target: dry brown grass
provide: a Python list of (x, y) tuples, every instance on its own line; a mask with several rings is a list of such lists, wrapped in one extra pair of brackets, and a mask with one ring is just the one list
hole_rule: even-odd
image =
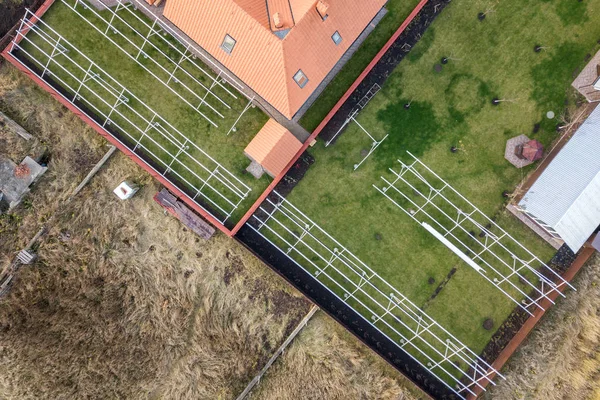
[[(39, 228), (39, 222), (44, 221), (59, 204), (67, 198), (69, 194), (103, 153), (105, 141), (90, 128), (15, 69), (4, 63), (0, 63), (0, 109), (6, 114), (34, 135), (38, 143), (47, 147), (51, 154), (48, 171), (41, 179), (40, 183), (31, 190), (35, 201), (29, 209), (18, 208), (10, 218), (0, 219), (0, 233), (4, 237), (0, 241), (0, 256), (12, 253), (27, 242)], [(30, 150), (28, 145), (23, 145), (17, 150), (11, 149), (1, 144), (0, 149), (7, 149), (3, 152), (24, 157), (23, 150)], [(0, 141), (5, 143), (16, 141), (11, 132), (0, 131)]]
[(567, 296), (549, 311), (528, 339), (515, 354), (502, 372), (507, 378), (489, 393), (488, 399), (542, 399), (546, 400), (573, 399), (600, 399), (600, 256), (595, 255), (582, 270), (575, 280), (576, 292), (569, 292)]
[[(48, 172), (30, 196), (30, 208), (21, 207), (3, 221), (0, 259), (4, 264), (45, 223), (50, 223), (50, 232), (39, 250), (40, 261), (34, 266), (22, 268), (15, 286), (0, 308), (0, 398), (104, 398), (109, 397), (230, 398), (239, 392), (308, 307), (307, 301), (231, 239), (218, 235), (209, 242), (202, 242), (171, 217), (164, 214), (151, 198), (158, 188), (150, 177), (123, 156), (117, 156), (72, 203), (64, 203), (71, 191), (104, 152), (104, 140), (13, 69), (4, 65), (0, 71), (1, 108), (50, 147), (52, 155)], [(126, 176), (146, 185), (135, 200), (121, 204), (110, 192)]]
[[(81, 196), (59, 212), (57, 220), (39, 251), (40, 260), (35, 266), (23, 268), (16, 284), (0, 310), (0, 341), (3, 345), (0, 372), (0, 397), (21, 398), (125, 397), (188, 398), (231, 398), (239, 392), (307, 308), (307, 302), (272, 273), (268, 274), (264, 267), (241, 247), (223, 235), (218, 235), (209, 242), (202, 242), (169, 215), (165, 215), (151, 199), (157, 188), (147, 175), (120, 154)], [(110, 190), (126, 177), (146, 185), (133, 201), (120, 203)], [(71, 239), (63, 240), (67, 232)]]
[(410, 400), (426, 397), (406, 379), (340, 326), (335, 323), (320, 310), (313, 318), (288, 349), (265, 376), (252, 395), (252, 399), (271, 400), (314, 399), (381, 399)]
[[(0, 399), (144, 398), (151, 399), (234, 399), (308, 310), (308, 301), (233, 240), (219, 234), (207, 243), (198, 239), (151, 200), (158, 187), (147, 174), (122, 155), (116, 155), (71, 204), (65, 202), (74, 187), (106, 150), (105, 141), (13, 68), (0, 65), (0, 108), (47, 145), (52, 153), (49, 171), (30, 195), (30, 207), (21, 207), (0, 226), (0, 261), (5, 265), (45, 222), (51, 229), (38, 251), (40, 258), (35, 265), (22, 268), (8, 297), (0, 301)], [(284, 357), (286, 369), (303, 359), (292, 375), (280, 367), (269, 372), (269, 381), (280, 382), (286, 388), (298, 388), (302, 377), (314, 385), (303, 398), (404, 398), (401, 377), (328, 317), (318, 316)], [(129, 202), (119, 202), (110, 190), (126, 177), (144, 185), (139, 194)], [(260, 389), (263, 398), (276, 398), (286, 394), (274, 386), (272, 393)]]

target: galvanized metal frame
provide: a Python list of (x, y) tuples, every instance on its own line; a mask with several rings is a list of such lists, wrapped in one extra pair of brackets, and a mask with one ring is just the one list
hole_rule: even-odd
[[(166, 32), (176, 39), (183, 46), (190, 51), (194, 50), (194, 55), (201, 57), (205, 64), (210, 65), (210, 68), (214, 71), (218, 71), (218, 75), (226, 82), (234, 86), (237, 91), (249, 99), (251, 98), (245, 94), (243, 85), (237, 81), (237, 79), (208, 57), (203, 54), (198, 45), (188, 40), (153, 13), (144, 3), (143, 0), (129, 0), (137, 8), (145, 9), (145, 16), (153, 15), (153, 25), (157, 25), (161, 30)], [(168, 42), (172, 47), (175, 50), (182, 54), (180, 49)], [(227, 90), (227, 88), (220, 84), (223, 89)], [(125, 0), (117, 0), (121, 2)], [(237, 98), (234, 93), (233, 96)]]
[[(531, 316), (535, 307), (544, 310), (540, 302), (545, 299), (554, 303), (549, 295), (553, 292), (564, 297), (560, 289), (566, 286), (575, 289), (557, 273), (522, 244), (491, 219), (417, 158), (409, 152), (413, 161), (409, 165), (399, 160), (401, 171), (389, 170), (395, 179), (390, 180), (382, 176), (383, 187), (373, 186), (391, 202), (420, 224), (460, 257), (478, 273)], [(474, 235), (473, 228), (478, 230), (482, 233), (479, 238)], [(458, 237), (459, 233), (468, 238), (468, 242)], [(525, 286), (523, 290), (519, 285)]]
[(330, 140), (326, 142), (325, 147), (328, 147), (351, 122), (353, 122), (370, 138), (372, 142), (371, 147), (367, 155), (358, 163), (353, 166), (355, 172), (373, 153), (383, 142), (390, 134), (387, 134), (380, 140), (375, 139), (371, 133), (359, 123), (356, 119), (359, 109), (354, 109), (356, 110), (352, 111), (342, 126)]
[[(11, 52), (17, 49), (44, 70), (40, 75), (16, 58), (27, 69), (43, 79), (45, 75), (52, 75), (64, 88), (73, 92), (74, 96), (70, 98), (60, 95), (85, 114), (83, 110), (75, 104), (75, 100), (82, 100), (105, 120), (102, 126), (113, 125), (136, 143), (132, 148), (115, 137), (123, 145), (135, 151), (141, 148), (155, 160), (166, 168), (166, 172), (161, 172), (146, 163), (151, 168), (168, 181), (167, 172), (174, 174), (196, 192), (193, 201), (199, 196), (225, 215), (221, 218), (208, 210), (201, 204), (195, 203), (223, 224), (247, 197), (251, 189), (193, 142), (112, 77), (42, 20), (32, 21), (27, 17), (35, 15), (28, 9), (11, 46)], [(55, 65), (77, 83), (77, 88), (73, 87), (48, 69), (49, 65)], [(179, 150), (173, 154), (148, 134), (153, 130)], [(172, 168), (175, 162), (203, 184), (197, 187)], [(119, 111), (120, 106), (125, 107), (137, 117), (144, 121), (145, 127), (141, 128)], [(147, 139), (169, 156), (169, 160), (163, 160), (141, 142)], [(45, 42), (53, 47), (50, 55), (27, 36), (35, 33)], [(82, 94), (83, 88), (111, 110), (107, 113), (101, 110)], [(92, 80), (112, 96), (115, 101), (109, 102), (87, 84)], [(77, 76), (54, 58), (60, 55), (82, 73), (83, 77)], [(28, 43), (48, 59), (45, 63), (39, 60), (22, 46), (23, 42)], [(110, 117), (116, 114), (136, 131), (142, 135), (138, 138)], [(208, 178), (203, 178), (179, 158), (183, 156), (190, 160), (192, 165), (209, 174)], [(74, 52), (87, 61), (84, 67), (69, 56), (69, 52)], [(149, 115), (145, 115), (128, 104), (131, 97)], [(210, 189), (210, 193), (214, 193), (219, 201), (226, 203), (227, 207), (220, 204), (208, 194), (202, 191), (206, 188)], [(203, 162), (188, 152), (190, 147), (202, 156)], [(213, 186), (217, 184), (224, 188), (223, 192)]]
[[(176, 72), (181, 71), (189, 79), (199, 86), (199, 90), (204, 91), (226, 108), (231, 110), (231, 106), (195, 77), (181, 64), (187, 60), (215, 83), (216, 79), (209, 74), (192, 60), (193, 54), (187, 49), (182, 53), (178, 48), (177, 50), (182, 56), (176, 61), (166, 54), (149, 39), (155, 35), (164, 39), (158, 30), (145, 24), (149, 29), (148, 33), (144, 35), (117, 14), (118, 11), (126, 10), (135, 15), (125, 3), (119, 1), (115, 10), (107, 6), (107, 10), (111, 13), (111, 17), (108, 21), (83, 0), (76, 0), (73, 6), (66, 0), (61, 1), (107, 40), (133, 60), (141, 67), (170, 90), (178, 97), (215, 127), (219, 127), (213, 120), (199, 109), (205, 105), (220, 118), (224, 118), (224, 115), (202, 96), (175, 77)], [(138, 45), (112, 23), (116, 20), (123, 24), (137, 36), (143, 39), (142, 46)], [(149, 60), (160, 70), (168, 75), (168, 79), (164, 80), (138, 60), (140, 55)], [(172, 69), (168, 69), (148, 54), (144, 49), (147, 44), (171, 64)], [(130, 45), (137, 50), (135, 55), (130, 53), (109, 36), (109, 30), (120, 36)], [(76, 9), (79, 4), (107, 26), (104, 30), (99, 27)], [(185, 91), (193, 96), (199, 104), (193, 104), (177, 90), (170, 85), (171, 81), (182, 87)], [(231, 90), (226, 92), (232, 94)]]
[[(480, 382), (485, 381), (495, 385), (490, 376), (499, 373), (419, 308), (295, 206), (274, 190), (273, 199), (267, 198), (266, 203), (260, 206), (248, 226), (287, 255), (296, 265), (314, 276), (335, 296), (358, 312), (371, 325), (397, 344), (415, 361), (439, 379), (448, 388), (462, 398), (469, 394), (474, 394), (472, 388), (476, 386), (485, 391)], [(466, 363), (466, 368), (457, 366), (456, 361)]]
[[(177, 32), (163, 22), (160, 18), (155, 16), (151, 25), (133, 11), (129, 7), (117, 8), (115, 13), (121, 10), (126, 10), (130, 15), (134, 17), (148, 29), (148, 33), (146, 35), (138, 53), (136, 59), (143, 54), (148, 57), (143, 51), (145, 44), (149, 42), (150, 37), (156, 35), (167, 45), (181, 56), (176, 68), (180, 68), (181, 63), (185, 60), (187, 60), (212, 81), (208, 90), (204, 95), (201, 104), (212, 91), (216, 85), (226, 92), (235, 99), (239, 98), (235, 94), (224, 85), (221, 81), (233, 84), (239, 92), (243, 94), (249, 101), (229, 130), (227, 136), (236, 129), (237, 125), (246, 112), (254, 105), (255, 96), (249, 96), (245, 94), (243, 86), (234, 79), (230, 75), (202, 53), (196, 46), (185, 39)], [(211, 65), (218, 73), (216, 77), (193, 61), (198, 56), (202, 57), (203, 61)], [(183, 51), (159, 33), (165, 32), (177, 40), (181, 45), (185, 47)], [(144, 4), (134, 0), (129, 1), (136, 8), (142, 8), (146, 11), (145, 16), (149, 14), (154, 15)], [(195, 79), (187, 70), (183, 69), (184, 73), (190, 78)], [(124, 4), (126, 0), (117, 0), (119, 4)]]

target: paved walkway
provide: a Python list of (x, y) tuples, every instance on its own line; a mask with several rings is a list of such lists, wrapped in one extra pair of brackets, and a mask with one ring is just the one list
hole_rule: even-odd
[(108, 8), (116, 7), (119, 2), (117, 1), (119, 0), (88, 0), (90, 4), (100, 11), (104, 10)]
[(506, 145), (504, 158), (517, 168), (522, 168), (533, 163), (532, 161), (518, 157), (515, 153), (517, 146), (522, 146), (530, 140), (526, 135), (523, 134), (516, 137), (512, 138), (508, 140)]

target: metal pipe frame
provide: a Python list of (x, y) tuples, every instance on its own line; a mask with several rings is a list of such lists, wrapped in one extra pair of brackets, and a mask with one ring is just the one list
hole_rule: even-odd
[(227, 134), (227, 137), (235, 128), (236, 130), (237, 125), (243, 116), (253, 105), (254, 97), (252, 97), (247, 104), (234, 123), (230, 129)]
[[(223, 223), (229, 218), (250, 193), (251, 189), (170, 124), (85, 55), (41, 20), (36, 21), (57, 36), (53, 37), (26, 17), (33, 14), (28, 9), (12, 45), (12, 49), (18, 49), (41, 68), (45, 65), (19, 43), (17, 39), (21, 38), (50, 60), (50, 65), (55, 65), (77, 83), (77, 90), (59, 76), (46, 68), (45, 75), (51, 75), (67, 89), (76, 94), (72, 99), (60, 94), (84, 114), (86, 113), (73, 102), (78, 99), (83, 101), (105, 119), (103, 126), (108, 124), (113, 125), (135, 142), (133, 152), (139, 148), (168, 169), (174, 161), (201, 182), (203, 187), (198, 188), (178, 172), (170, 171), (196, 192), (196, 197), (201, 193), (203, 198), (224, 214), (225, 218), (219, 218), (199, 204), (197, 204)], [(76, 53), (85, 59), (88, 64), (85, 68), (72, 59), (66, 51), (61, 55), (78, 70), (83, 73), (83, 79), (77, 76), (45, 51), (29, 38), (29, 34), (35, 34), (54, 49), (59, 45), (64, 48), (60, 43), (64, 43), (67, 49)], [(173, 154), (148, 134), (152, 130), (179, 149), (178, 154)], [(172, 159), (169, 165), (140, 141), (146, 138)], [(207, 179), (200, 176), (186, 164), (178, 158), (182, 153), (198, 167), (210, 175)], [(146, 129), (141, 128), (117, 109), (122, 105), (145, 123)], [(142, 135), (138, 139), (111, 118), (114, 113)], [(92, 80), (111, 96), (115, 100), (112, 104), (87, 84)], [(103, 104), (111, 109), (107, 114), (80, 92), (84, 89)], [(191, 146), (214, 166), (210, 168), (189, 153), (187, 147)], [(202, 191), (206, 186), (220, 199), (231, 206), (226, 209)], [(151, 117), (145, 116), (129, 105), (129, 98), (135, 99), (142, 109), (149, 113)], [(209, 182), (213, 177), (220, 186), (226, 189), (227, 193), (222, 193)], [(17, 59), (26, 68), (43, 79), (44, 74), (37, 73)], [(170, 181), (165, 174), (148, 165), (166, 179)], [(125, 147), (133, 148), (117, 138)], [(27, 34), (23, 34), (23, 30), (27, 30)]]
[(368, 153), (359, 163), (354, 165), (354, 170), (356, 171), (368, 158), (383, 142), (389, 135), (390, 134), (386, 134), (382, 139), (378, 141), (354, 118), (356, 117), (351, 117), (351, 120), (356, 123), (359, 127), (372, 141), (371, 149), (370, 149)]
[[(148, 29), (148, 34), (144, 36), (144, 42), (140, 48), (139, 52), (136, 56), (136, 60), (141, 54), (145, 54), (143, 50), (145, 44), (149, 42), (151, 36), (158, 35), (162, 42), (178, 53), (181, 57), (178, 66), (185, 58), (204, 75), (212, 81), (211, 86), (205, 95), (205, 98), (209, 93), (213, 95), (212, 90), (214, 86), (218, 86), (235, 99), (239, 98), (236, 95), (219, 81), (223, 72), (220, 68), (216, 78), (210, 73), (193, 61), (194, 53), (191, 58), (187, 54), (192, 47), (191, 44), (184, 45), (185, 49), (183, 51), (160, 34), (161, 30), (174, 36), (170, 29), (166, 29), (158, 17), (154, 19), (151, 26), (142, 18), (129, 8), (123, 0), (117, 0), (119, 5), (125, 5), (121, 9), (126, 11)], [(185, 69), (182, 69), (187, 76), (193, 79), (197, 83), (204, 86), (201, 82), (197, 81), (195, 77)], [(224, 101), (217, 97), (217, 99), (230, 109), (230, 107)], [(117, 14), (120, 10), (118, 6), (113, 16)], [(137, 3), (131, 2), (135, 9), (138, 5)], [(158, 29), (154, 29), (156, 25), (160, 25)], [(183, 44), (178, 40), (178, 44)], [(156, 47), (151, 43), (155, 49)], [(143, 4), (142, 7), (146, 8)], [(140, 33), (136, 31), (140, 36)], [(107, 8), (111, 9), (106, 5)]]
[[(187, 70), (183, 69), (180, 65), (184, 58), (177, 61), (173, 60), (149, 40), (152, 32), (151, 30), (148, 35), (143, 35), (117, 15), (115, 11), (108, 7), (107, 8), (112, 14), (117, 19), (138, 36), (144, 39), (144, 46), (147, 42), (166, 60), (173, 66), (173, 70), (169, 70), (143, 50), (132, 40), (113, 25), (113, 19), (107, 21), (89, 5), (80, 0), (75, 0), (75, 6), (70, 5), (66, 0), (61, 0), (64, 4), (99, 33), (108, 41), (125, 54), (142, 68), (166, 87), (184, 102), (198, 113), (212, 125), (218, 128), (218, 126), (213, 120), (200, 110), (201, 105), (205, 105), (220, 118), (224, 118), (224, 115), (208, 102), (202, 102), (202, 97), (197, 93), (179, 80), (175, 78), (175, 82), (182, 87), (200, 103), (197, 106), (193, 104), (185, 97), (169, 84), (173, 78), (175, 73), (180, 70), (201, 87), (203, 91), (208, 91), (220, 102), (229, 109), (232, 109), (229, 105), (213, 93), (203, 84), (190, 74)], [(166, 80), (161, 78), (150, 69), (141, 63), (138, 59), (140, 52), (156, 66), (160, 70), (170, 77)], [(135, 48), (138, 54), (134, 55), (127, 51), (107, 34), (109, 30), (123, 38), (127, 43)], [(94, 16), (108, 26), (104, 31), (89, 19), (77, 10), (79, 3), (86, 10), (91, 12)], [(124, 6), (120, 9), (128, 9), (128, 7)], [(190, 60), (189, 55), (185, 59)]]
[(328, 147), (339, 135), (346, 127), (346, 126), (352, 122), (356, 123), (357, 125), (372, 141), (371, 148), (366, 156), (358, 163), (353, 166), (355, 172), (365, 161), (366, 161), (383, 142), (389, 135), (388, 133), (379, 141), (372, 136), (355, 118), (360, 110), (358, 109), (354, 109), (345, 121), (344, 123), (330, 140), (326, 142), (325, 147)]
[[(561, 288), (567, 286), (574, 289), (571, 285), (518, 241), (491, 219), (417, 158), (409, 152), (413, 160), (410, 165), (398, 160), (401, 165), (400, 172), (389, 169), (395, 178), (392, 182), (382, 176), (385, 187), (372, 186), (414, 220), (422, 225), (430, 221), (441, 230), (444, 237), (455, 246), (473, 254), (473, 262), (478, 261), (481, 268), (475, 270), (527, 313), (533, 315), (531, 308), (545, 309), (539, 304), (544, 298), (555, 304), (548, 294), (555, 292), (564, 298)], [(435, 186), (419, 172), (419, 168), (432, 176), (440, 186)], [(474, 228), (483, 231), (483, 240), (476, 239), (470, 230)], [(446, 191), (461, 203), (460, 207), (445, 195)], [(458, 237), (455, 230), (470, 238), (468, 243)], [(528, 293), (520, 288), (515, 280), (528, 288)], [(402, 183), (407, 189), (402, 191), (397, 184)], [(421, 185), (425, 187), (425, 192), (416, 186)], [(534, 279), (528, 278), (526, 272), (533, 275)], [(401, 202), (408, 203), (410, 206), (402, 206)], [(390, 192), (401, 197), (396, 199)], [(432, 216), (434, 211), (439, 217)], [(518, 293), (521, 297), (517, 297), (513, 293)], [(488, 270), (494, 273), (488, 275)]]
[[(295, 206), (274, 190), (275, 200), (267, 199), (270, 210), (261, 206), (248, 226), (284, 253), (298, 266), (315, 277), (335, 296), (361, 314), (369, 324), (396, 343), (414, 360), (430, 372), (452, 391), (462, 398), (467, 394), (475, 394), (470, 388), (477, 386), (483, 389), (480, 381), (485, 380), (495, 386), (489, 375), (499, 373), (430, 317), (319, 226)], [(473, 375), (467, 373), (453, 362), (457, 360), (464, 362)], [(324, 280), (333, 284), (333, 288), (325, 284)], [(453, 382), (454, 388), (446, 381)]]
[[(143, 9), (146, 16), (152, 15), (154, 23), (158, 24), (161, 29), (169, 34), (178, 41), (181, 45), (187, 49), (193, 49), (197, 52), (194, 55), (200, 56), (205, 64), (209, 64), (211, 69), (214, 71), (218, 71), (218, 76), (223, 76), (225, 81), (230, 84), (236, 86), (236, 90), (243, 95), (250, 99), (244, 92), (244, 86), (225, 70), (208, 57), (203, 54), (198, 45), (188, 40), (175, 30), (171, 28), (168, 24), (164, 22), (149, 9), (143, 1), (135, 0), (130, 0), (134, 7)], [(182, 54), (180, 50), (175, 46), (173, 46), (170, 42), (166, 41), (172, 48)], [(222, 88), (227, 91), (228, 89), (219, 83)], [(236, 98), (236, 95), (231, 94)]]
[(330, 140), (325, 143), (325, 147), (327, 147), (333, 143), (333, 142), (345, 128), (357, 114), (359, 110), (353, 110), (348, 116), (341, 127), (338, 130)]
[[(111, 14), (111, 20), (108, 24), (106, 34), (112, 26), (112, 21), (117, 18), (139, 36), (145, 39), (137, 54), (136, 59), (142, 54), (148, 57), (144, 50), (145, 45), (149, 44), (163, 56), (173, 63), (174, 61), (149, 40), (156, 34), (162, 42), (178, 53), (181, 57), (172, 73), (171, 79), (176, 70), (180, 69), (190, 78), (207, 92), (205, 98), (209, 93), (222, 104), (228, 108), (232, 108), (227, 103), (212, 92), (213, 86), (218, 86), (223, 89), (226, 93), (235, 99), (239, 98), (219, 81), (221, 71), (217, 77), (214, 77), (203, 68), (192, 60), (193, 54), (191, 58), (188, 54), (191, 47), (189, 44), (183, 51), (168, 40), (163, 35), (159, 35), (162, 31), (167, 32), (163, 27), (158, 18), (155, 18), (151, 26), (142, 18), (133, 11), (127, 6), (131, 4), (134, 8), (138, 5), (132, 2), (127, 5), (127, 1), (117, 0), (117, 6), (115, 10), (105, 4), (106, 7)], [(212, 81), (210, 89), (208, 88), (187, 70), (181, 67), (181, 63), (185, 60), (189, 61), (195, 68)], [(144, 35), (134, 28), (117, 14), (122, 10), (126, 10), (128, 14), (132, 16), (141, 23), (148, 29), (148, 33)], [(77, 0), (76, 4), (82, 2), (82, 0)], [(154, 29), (157, 24), (161, 27)]]

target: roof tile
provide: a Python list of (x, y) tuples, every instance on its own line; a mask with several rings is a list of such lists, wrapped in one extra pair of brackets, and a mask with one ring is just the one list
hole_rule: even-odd
[[(306, 101), (343, 55), (385, 4), (387, 0), (328, 0), (328, 17), (324, 22), (317, 12), (316, 1), (302, 0), (170, 0), (166, 3), (164, 15), (286, 117), (291, 119)], [(294, 25), (282, 40), (270, 30), (270, 18), (267, 12), (267, 3), (276, 7), (284, 24), (289, 24), (292, 17)], [(227, 33), (237, 41), (231, 54), (227, 54), (220, 47)], [(292, 79), (300, 68), (310, 80), (302, 89)], [(337, 30), (342, 37), (342, 42), (336, 46), (331, 37)]]

